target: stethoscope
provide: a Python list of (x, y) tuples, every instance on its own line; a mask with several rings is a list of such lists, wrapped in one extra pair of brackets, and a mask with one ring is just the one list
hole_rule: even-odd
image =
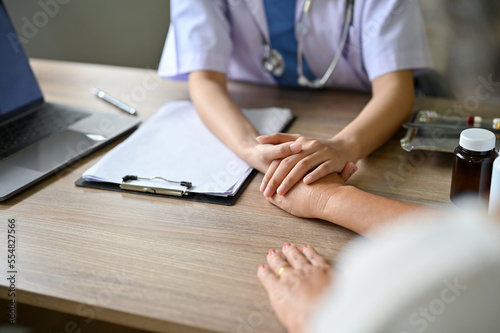
[[(345, 46), (348, 34), (350, 24), (352, 24), (354, 0), (347, 0), (347, 5), (345, 14), (345, 18), (343, 30), (339, 47), (329, 67), (322, 78), (310, 81), (304, 74), (302, 58), (303, 50), (303, 39), (306, 32), (306, 28), (305, 23), (311, 7), (312, 0), (306, 0), (302, 10), (302, 16), (298, 25), (297, 58), (298, 68), (297, 66), (298, 78), (298, 85), (311, 88), (320, 88), (324, 87), (334, 71), (339, 61)], [(283, 75), (285, 68), (285, 63), (282, 55), (277, 50), (272, 48), (269, 41), (260, 27), (259, 29), (264, 49), (264, 56), (262, 60), (262, 66), (264, 70), (277, 77)]]

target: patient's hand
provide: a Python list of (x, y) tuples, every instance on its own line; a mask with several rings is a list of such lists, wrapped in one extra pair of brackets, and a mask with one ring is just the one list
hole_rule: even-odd
[(302, 182), (296, 183), (284, 196), (276, 194), (267, 199), (272, 203), (291, 214), (299, 217), (314, 218), (323, 218), (323, 211), (329, 199), (345, 185), (345, 181), (358, 169), (350, 161), (342, 172), (342, 176), (336, 173), (324, 177), (312, 184), (307, 185)]
[(301, 333), (306, 332), (306, 327), (316, 303), (321, 295), (329, 284), (332, 278), (333, 272), (327, 261), (316, 252), (314, 248), (305, 245), (299, 250), (292, 244), (286, 242), (283, 246), (283, 255), (273, 249), (270, 250), (267, 257), (268, 265), (260, 265), (258, 271), (258, 277), (268, 294), (272, 305), (279, 319), (287, 329), (289, 333)]

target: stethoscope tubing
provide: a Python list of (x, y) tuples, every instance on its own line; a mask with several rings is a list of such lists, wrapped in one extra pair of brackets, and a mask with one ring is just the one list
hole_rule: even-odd
[[(312, 5), (313, 0), (306, 0), (302, 10), (302, 15), (298, 24), (297, 59), (298, 84), (302, 86), (316, 89), (324, 87), (332, 75), (340, 60), (341, 56), (346, 44), (350, 25), (353, 19), (354, 0), (347, 0), (347, 4), (343, 30), (339, 47), (326, 72), (320, 79), (310, 80), (304, 75), (303, 64), (303, 40), (306, 33), (306, 28), (305, 23)], [(282, 56), (277, 50), (273, 49), (269, 41), (266, 37), (261, 27), (256, 22), (264, 48), (264, 56), (262, 60), (263, 69), (275, 76), (281, 76), (285, 68), (285, 64)]]
[(324, 87), (332, 75), (340, 60), (341, 56), (346, 44), (350, 25), (352, 23), (353, 15), (353, 10), (354, 0), (348, 0), (345, 17), (343, 30), (339, 47), (329, 67), (321, 79), (316, 79), (311, 81), (304, 75), (303, 70), (302, 56), (303, 52), (303, 40), (305, 33), (305, 21), (310, 9), (311, 4), (307, 2), (312, 2), (312, 0), (307, 0), (305, 4), (304, 3), (303, 16), (299, 24), (299, 33), (297, 53), (298, 73), (298, 81), (299, 85), (317, 89)]

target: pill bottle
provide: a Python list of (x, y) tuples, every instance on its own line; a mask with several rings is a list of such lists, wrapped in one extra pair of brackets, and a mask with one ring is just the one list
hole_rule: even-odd
[(496, 137), (492, 132), (485, 129), (474, 128), (462, 131), (460, 136), (459, 145), (454, 152), (454, 160), (450, 196), (451, 201), (457, 204), (461, 203), (460, 197), (467, 195), (471, 201), (475, 199), (479, 202), (488, 204), (489, 199), (492, 171), (494, 161), (498, 154), (495, 149)]
[(492, 175), (490, 192), (489, 215), (493, 215), (495, 214), (500, 215), (500, 158), (497, 158), (493, 164), (493, 168)]

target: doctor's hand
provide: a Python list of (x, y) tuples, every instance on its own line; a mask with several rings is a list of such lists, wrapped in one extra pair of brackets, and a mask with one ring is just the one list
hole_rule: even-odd
[(279, 145), (293, 140), (296, 143), (301, 145), (301, 151), (297, 153), (281, 159), (274, 160), (270, 165), (263, 179), (260, 189), (268, 199), (276, 193), (280, 195), (285, 195), (292, 186), (301, 180), (306, 184), (310, 184), (327, 175), (334, 173), (339, 173), (346, 182), (352, 174), (353, 168), (345, 168), (346, 164), (354, 159), (349, 153), (349, 148), (345, 145), (339, 142), (335, 141), (335, 138), (329, 140), (315, 139), (293, 134), (276, 133), (271, 135), (258, 137), (257, 139), (262, 145), (272, 144)]
[(261, 172), (266, 173), (273, 161), (283, 159), (288, 157), (294, 154), (301, 152), (302, 148), (301, 144), (292, 140), (290, 141), (277, 144), (265, 144), (255, 143), (249, 150), (249, 152), (245, 155), (249, 157), (244, 159), (255, 168)]

